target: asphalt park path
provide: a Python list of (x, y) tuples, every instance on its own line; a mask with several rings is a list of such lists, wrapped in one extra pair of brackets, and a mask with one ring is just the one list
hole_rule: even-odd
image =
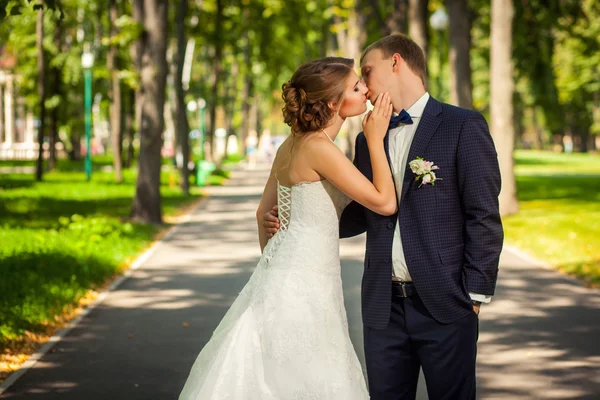
[[(267, 169), (259, 167), (253, 170), (236, 170), (227, 186), (210, 188), (211, 195), (165, 240), (156, 245), (152, 255), (98, 306), (83, 318), (80, 323), (0, 396), (4, 399), (18, 400), (176, 399), (197, 355), (230, 305), (249, 278), (260, 256), (256, 230), (255, 213), (267, 175)], [(502, 254), (499, 284), (492, 304), (483, 306), (480, 322), (478, 369), (478, 399), (600, 399), (600, 291), (586, 288), (575, 280), (545, 268), (509, 249)], [(360, 310), (360, 286), (365, 235), (341, 242), (343, 284), (351, 337), (361, 360), (364, 362)], [(422, 378), (418, 398), (427, 399)]]

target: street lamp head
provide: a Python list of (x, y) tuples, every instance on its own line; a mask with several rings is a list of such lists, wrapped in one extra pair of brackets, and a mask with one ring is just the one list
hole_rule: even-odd
[(447, 28), (449, 21), (448, 15), (447, 14), (444, 9), (445, 8), (440, 7), (431, 15), (430, 19), (430, 23), (433, 29), (438, 31)]
[(198, 106), (200, 109), (204, 109), (206, 106), (206, 101), (204, 99), (200, 98), (196, 101), (198, 102)]
[(82, 58), (82, 65), (84, 69), (88, 69), (93, 67), (94, 61), (94, 55), (90, 52), (87, 51), (83, 53)]
[(195, 112), (197, 108), (197, 105), (195, 101), (192, 100), (187, 103), (187, 108), (189, 112)]

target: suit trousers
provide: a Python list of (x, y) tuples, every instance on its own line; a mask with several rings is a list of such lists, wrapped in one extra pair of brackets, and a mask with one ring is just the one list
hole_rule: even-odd
[(364, 328), (364, 345), (370, 395), (372, 400), (415, 400), (420, 368), (422, 367), (430, 400), (466, 400), (475, 399), (476, 389), (476, 359), (479, 322), (475, 311), (449, 324), (442, 324), (436, 321), (427, 310), (417, 293), (410, 297), (393, 297), (390, 322), (385, 329)]

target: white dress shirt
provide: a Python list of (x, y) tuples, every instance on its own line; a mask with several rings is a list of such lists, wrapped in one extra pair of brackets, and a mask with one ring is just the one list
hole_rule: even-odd
[[(407, 110), (413, 120), (413, 124), (407, 125), (401, 124), (396, 128), (389, 130), (389, 151), (393, 176), (395, 181), (396, 191), (398, 194), (402, 193), (402, 187), (408, 155), (414, 136), (430, 96), (427, 92)], [(408, 282), (412, 282), (412, 278), (406, 264), (401, 238), (400, 224), (397, 221), (392, 248), (392, 257), (393, 279)], [(470, 293), (471, 299), (487, 303), (491, 301), (491, 296)]]

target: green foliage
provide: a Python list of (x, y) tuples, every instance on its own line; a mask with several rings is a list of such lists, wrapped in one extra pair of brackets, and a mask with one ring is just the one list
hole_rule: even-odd
[(42, 0), (0, 0), (0, 21), (8, 16), (13, 16), (18, 15), (22, 13), (24, 9), (29, 9), (38, 10), (42, 8), (46, 9), (55, 10), (60, 10), (59, 0), (44, 0), (42, 5)]
[(559, 99), (570, 114), (570, 121), (577, 129), (588, 130), (595, 134), (600, 133), (600, 84), (600, 3), (594, 0), (582, 0), (580, 5), (581, 9), (579, 15), (564, 15), (559, 18), (560, 25), (566, 28), (557, 32), (557, 45), (553, 60), (557, 76), (557, 85), (559, 89)]
[[(216, 32), (217, 0), (191, 1), (185, 21), (187, 36), (195, 41), (191, 81), (186, 100), (202, 98), (223, 108), (225, 114), (233, 114), (232, 130), (239, 133), (242, 123), (241, 112), (246, 78), (254, 83), (247, 99), (259, 108), (259, 124), (275, 132), (287, 130), (280, 119), (280, 86), (302, 62), (332, 54), (345, 55), (336, 35), (350, 28), (352, 18), (357, 17), (360, 40), (366, 44), (381, 37), (385, 20), (393, 10), (393, 2), (380, 0), (366, 1), (342, 0), (241, 0), (223, 1), (223, 24), (221, 32)], [(526, 127), (539, 124), (546, 138), (569, 130), (583, 136), (600, 132), (600, 106), (599, 71), (600, 3), (594, 0), (549, 2), (541, 0), (515, 1), (513, 45), (516, 85), (515, 103), (517, 123)], [(101, 118), (107, 118), (109, 75), (106, 65), (106, 57), (109, 45), (118, 46), (118, 77), (128, 88), (139, 88), (139, 76), (133, 65), (131, 47), (144, 29), (131, 17), (131, 2), (119, 0), (118, 35), (109, 38), (107, 2), (79, 0), (45, 0), (45, 45), (49, 66), (58, 69), (64, 86), (61, 95), (50, 91), (46, 104), (49, 109), (59, 108), (61, 117), (60, 127), (66, 147), (74, 147), (68, 140), (81, 135), (83, 76), (81, 57), (84, 42), (91, 44), (96, 60), (94, 71), (94, 90), (101, 100)], [(36, 0), (0, 0), (0, 9), (6, 16), (0, 26), (0, 42), (19, 57), (20, 92), (25, 96), (29, 107), (37, 113), (37, 73), (35, 41)], [(474, 107), (487, 114), (489, 109), (490, 2), (483, 0), (469, 0), (473, 23), (471, 61), (473, 71)], [(430, 88), (445, 99), (448, 91), (448, 40), (430, 31)], [(217, 91), (213, 93), (212, 67), (217, 45), (223, 46), (222, 70)], [(539, 115), (536, 123), (526, 116), (524, 109), (535, 109)], [(433, 12), (445, 3), (440, 0), (429, 0), (429, 11)], [(173, 17), (177, 2), (170, 2)], [(50, 88), (55, 77), (51, 73), (48, 78)], [(440, 53), (444, 62), (439, 66)], [(442, 78), (438, 89), (438, 75)]]

